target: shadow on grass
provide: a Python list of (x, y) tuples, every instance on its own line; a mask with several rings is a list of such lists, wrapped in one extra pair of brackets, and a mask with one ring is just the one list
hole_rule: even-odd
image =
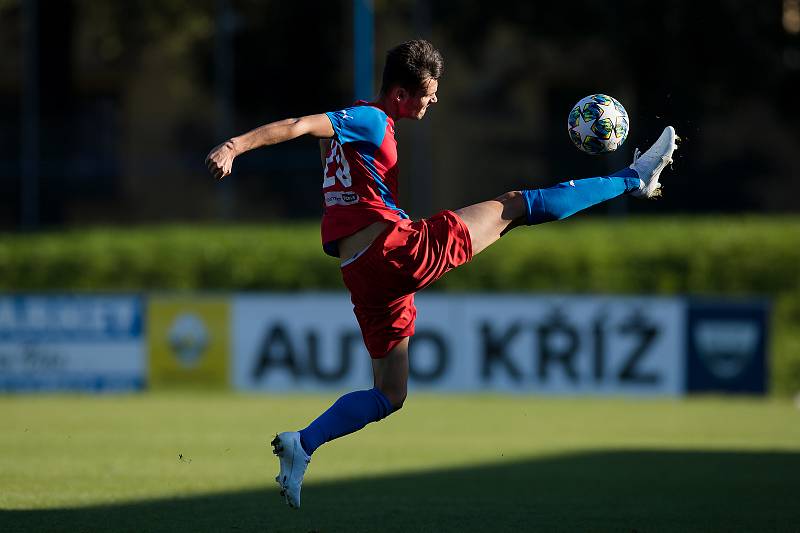
[(317, 531), (321, 532), (392, 531), (412, 532), (431, 531), (592, 531), (641, 532), (664, 531), (777, 531), (800, 532), (800, 453), (693, 451), (613, 451), (591, 452), (472, 467), (311, 484), (304, 488), (302, 511), (289, 510), (272, 488), (73, 509), (0, 511), (0, 531), (63, 532), (172, 532)]

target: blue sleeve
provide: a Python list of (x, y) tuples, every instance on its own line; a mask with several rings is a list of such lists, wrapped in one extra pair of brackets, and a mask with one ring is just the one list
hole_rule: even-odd
[(356, 106), (339, 111), (326, 113), (332, 124), (336, 137), (340, 144), (355, 142), (368, 142), (378, 147), (382, 145), (386, 129), (386, 115), (378, 109), (370, 106)]

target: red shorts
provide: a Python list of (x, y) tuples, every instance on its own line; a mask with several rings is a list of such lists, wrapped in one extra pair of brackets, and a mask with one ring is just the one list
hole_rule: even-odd
[(370, 245), (367, 249), (350, 262), (345, 262), (342, 267), (343, 280), (350, 292), (355, 314), (360, 326), (366, 346), (372, 358), (382, 358), (403, 339), (414, 334), (416, 311), (414, 304), (414, 293), (426, 287), (450, 270), (472, 259), (472, 246), (468, 228), (458, 215), (451, 211), (444, 211), (429, 218), (413, 222), (407, 219), (391, 223)]

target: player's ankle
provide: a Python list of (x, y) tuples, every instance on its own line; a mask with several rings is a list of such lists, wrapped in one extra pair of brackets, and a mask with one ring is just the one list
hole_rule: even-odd
[(307, 456), (311, 456), (314, 450), (309, 451), (310, 447), (306, 444), (305, 439), (304, 441), (303, 430), (299, 431), (299, 436), (300, 444)]

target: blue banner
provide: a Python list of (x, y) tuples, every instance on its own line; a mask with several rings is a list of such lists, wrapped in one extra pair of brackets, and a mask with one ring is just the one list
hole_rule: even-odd
[(143, 298), (137, 295), (0, 295), (0, 391), (34, 391), (57, 390), (92, 391), (125, 391), (142, 389), (145, 383), (146, 369), (143, 328)]
[(687, 392), (715, 392), (757, 394), (765, 394), (767, 390), (767, 335), (769, 308), (765, 301), (707, 300), (689, 300), (686, 341), (687, 373)]

